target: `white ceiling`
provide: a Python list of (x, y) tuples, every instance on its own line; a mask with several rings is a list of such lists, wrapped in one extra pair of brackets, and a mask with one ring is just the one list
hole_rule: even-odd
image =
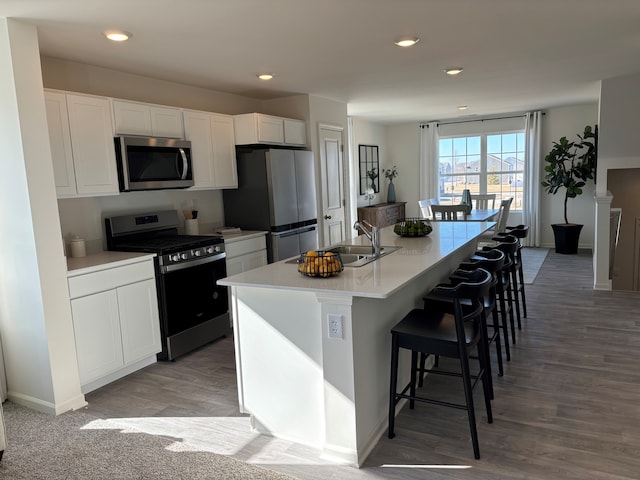
[[(19, 18), (37, 24), (42, 54), (230, 93), (265, 99), (295, 94), (308, 94), (348, 102), (348, 114), (386, 123), (443, 119), (474, 115), (488, 115), (596, 101), (601, 79), (640, 72), (640, 0), (0, 0), (0, 16)], [(131, 31), (134, 38), (123, 44), (109, 43), (100, 32), (115, 28)], [(422, 40), (413, 48), (401, 49), (392, 40), (404, 34), (418, 35)], [(463, 74), (448, 78), (442, 70), (454, 66), (464, 66)], [(257, 80), (257, 72), (274, 72), (276, 76), (270, 83)], [(457, 105), (469, 105), (465, 112), (457, 111)]]

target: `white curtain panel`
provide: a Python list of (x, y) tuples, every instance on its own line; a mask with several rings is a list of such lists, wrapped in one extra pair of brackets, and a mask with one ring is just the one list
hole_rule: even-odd
[(419, 176), (420, 186), (419, 190), (420, 196), (419, 200), (434, 198), (439, 198), (438, 185), (438, 168), (439, 164), (438, 155), (438, 142), (439, 138), (438, 131), (438, 125), (435, 121), (430, 123), (420, 125), (421, 130), (420, 143), (420, 163)]
[(542, 159), (541, 152), (541, 122), (543, 113), (539, 111), (529, 112), (525, 115), (525, 137), (526, 141), (525, 162), (526, 168), (523, 213), (523, 220), (524, 224), (529, 226), (529, 234), (523, 243), (527, 246), (540, 247), (540, 218), (539, 214), (540, 186), (541, 179), (540, 176)]

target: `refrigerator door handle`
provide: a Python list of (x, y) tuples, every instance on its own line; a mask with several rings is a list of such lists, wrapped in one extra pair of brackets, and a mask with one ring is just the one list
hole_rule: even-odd
[(317, 229), (317, 225), (313, 225), (309, 226), (306, 226), (280, 232), (272, 232), (271, 235), (278, 237), (285, 237), (295, 235), (306, 232), (313, 231)]

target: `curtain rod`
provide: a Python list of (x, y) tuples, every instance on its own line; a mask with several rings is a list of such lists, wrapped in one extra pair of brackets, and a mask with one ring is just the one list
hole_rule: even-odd
[[(471, 119), (455, 121), (448, 121), (436, 122), (437, 126), (444, 125), (464, 123), (477, 122), (482, 122), (492, 120), (507, 119), (525, 117), (526, 113), (521, 114), (513, 115), (497, 117), (488, 117), (475, 119)], [(420, 124), (420, 128), (429, 127), (430, 122), (424, 122)], [(542, 116), (546, 114), (545, 112), (542, 112)]]

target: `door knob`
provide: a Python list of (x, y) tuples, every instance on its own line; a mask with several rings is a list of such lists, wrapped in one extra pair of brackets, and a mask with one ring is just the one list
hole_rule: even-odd
[(331, 215), (324, 215), (324, 219), (325, 219), (327, 220), (332, 218)]

